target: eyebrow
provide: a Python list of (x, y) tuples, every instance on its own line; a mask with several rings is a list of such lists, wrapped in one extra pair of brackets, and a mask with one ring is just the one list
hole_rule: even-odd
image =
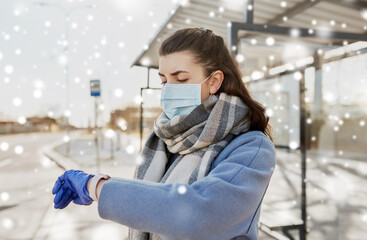
[[(180, 70), (176, 71), (170, 74), (171, 76), (175, 76), (179, 74), (180, 73), (188, 73), (188, 72), (183, 70)], [(159, 72), (158, 71), (158, 75), (163, 76), (165, 75), (163, 74)]]

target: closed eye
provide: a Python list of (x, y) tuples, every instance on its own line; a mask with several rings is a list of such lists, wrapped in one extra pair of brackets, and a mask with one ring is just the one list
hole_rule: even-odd
[(189, 80), (187, 79), (181, 79), (183, 80), (177, 79), (177, 81), (182, 82)]

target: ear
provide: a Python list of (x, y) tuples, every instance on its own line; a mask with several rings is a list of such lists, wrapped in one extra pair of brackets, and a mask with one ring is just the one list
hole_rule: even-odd
[(224, 73), (220, 70), (218, 70), (214, 72), (210, 82), (209, 89), (210, 94), (214, 94), (218, 91), (221, 86), (224, 79)]

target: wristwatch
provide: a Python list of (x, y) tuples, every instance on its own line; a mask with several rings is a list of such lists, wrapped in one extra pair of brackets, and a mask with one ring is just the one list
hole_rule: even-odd
[(97, 194), (97, 186), (98, 182), (102, 179), (106, 179), (106, 180), (111, 178), (111, 177), (105, 174), (102, 174), (100, 173), (91, 178), (90, 187), (90, 192), (89, 194), (91, 198), (95, 201), (99, 200), (98, 199)]

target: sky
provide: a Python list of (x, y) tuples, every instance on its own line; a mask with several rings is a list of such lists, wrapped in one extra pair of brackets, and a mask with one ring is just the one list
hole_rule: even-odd
[[(94, 99), (90, 95), (89, 80), (94, 79), (100, 79), (102, 88), (100, 109), (103, 113), (103, 121), (108, 122), (110, 110), (133, 104), (137, 105), (139, 101), (140, 87), (145, 86), (147, 75), (147, 69), (142, 67), (130, 67), (134, 60), (168, 17), (177, 4), (179, 0), (136, 0), (132, 1), (124, 0), (106, 0), (102, 1), (92, 0), (44, 0), (49, 6), (40, 6), (29, 0), (0, 0), (0, 121), (12, 120), (17, 121), (20, 117), (43, 116), (51, 116), (56, 118), (64, 114), (70, 113), (69, 123), (79, 127), (87, 127), (89, 122), (94, 123)], [(69, 92), (70, 112), (67, 111), (67, 87), (64, 71), (66, 62), (69, 67)], [(151, 70), (151, 82), (153, 87), (159, 87), (159, 79), (156, 72)], [(154, 106), (159, 106), (159, 93), (155, 92), (151, 97), (155, 100), (149, 101)], [(65, 19), (62, 9), (73, 9), (78, 8), (70, 14), (69, 20)], [(69, 56), (65, 55), (64, 46), (69, 43)], [(69, 42), (65, 38), (65, 28), (69, 33)]]

